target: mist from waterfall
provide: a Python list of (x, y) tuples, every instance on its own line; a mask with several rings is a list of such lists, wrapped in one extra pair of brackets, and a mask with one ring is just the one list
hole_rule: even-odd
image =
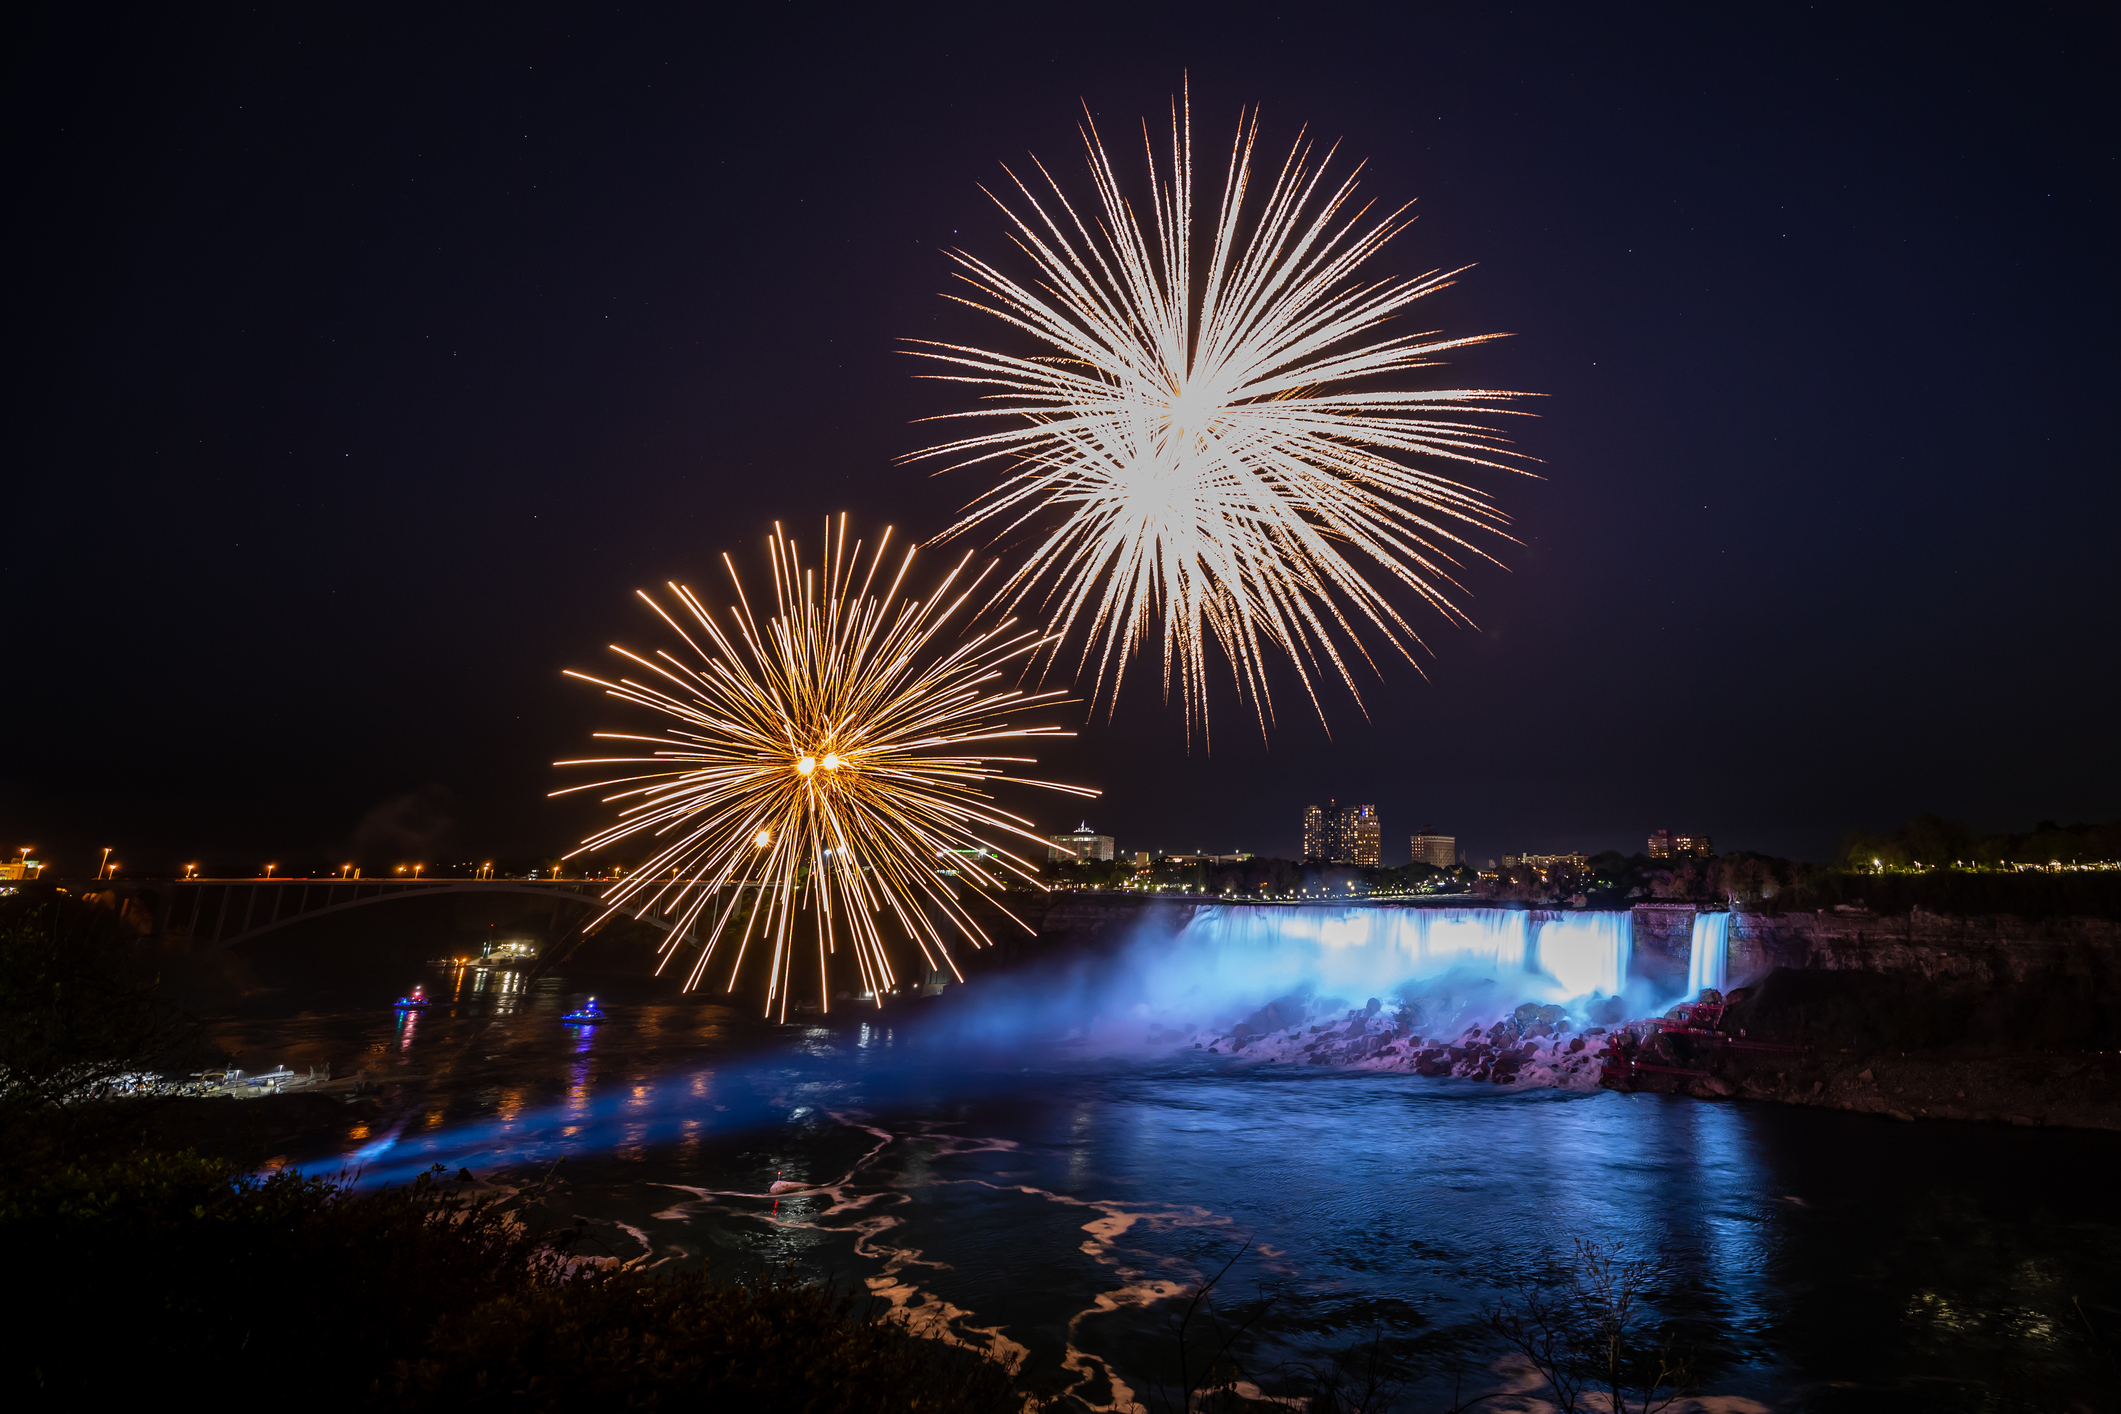
[(1693, 997), (1705, 989), (1723, 990), (1726, 985), (1730, 915), (1725, 912), (1697, 912), (1693, 920), (1689, 957), (1688, 995)]
[(1273, 1003), (1277, 1026), (1339, 1022), (1375, 998), (1388, 1016), (1407, 1008), (1409, 1023), (1434, 1036), (1486, 1025), (1529, 1003), (1560, 1006), (1581, 1026), (1605, 1025), (1670, 1004), (1670, 988), (1631, 974), (1633, 918), (1629, 911), (1541, 911), (1493, 907), (1201, 904), (1175, 934), (1149, 922), (1116, 950), (1055, 956), (1048, 964), (982, 977), (932, 1020), (938, 1034), (977, 1044), (1009, 1045), (1030, 1036), (1068, 1037), (1100, 1049), (1120, 1050), (1224, 1033)]

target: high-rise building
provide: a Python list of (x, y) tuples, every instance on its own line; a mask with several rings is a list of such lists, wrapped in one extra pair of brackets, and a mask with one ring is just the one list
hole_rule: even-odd
[(1376, 807), (1370, 803), (1341, 807), (1330, 800), (1326, 806), (1308, 806), (1304, 813), (1304, 858), (1321, 860), (1327, 863), (1374, 867), (1381, 862), (1381, 827)]
[(1422, 832), (1411, 837), (1411, 856), (1414, 862), (1423, 863), (1447, 869), (1456, 864), (1456, 842), (1454, 836), (1439, 834), (1433, 824), (1423, 825)]
[(1085, 823), (1074, 833), (1047, 837), (1049, 862), (1069, 863), (1084, 862), (1111, 862), (1115, 856), (1114, 837), (1093, 833)]
[(1659, 830), (1650, 835), (1647, 842), (1649, 857), (1655, 859), (1685, 856), (1708, 857), (1713, 853), (1710, 837), (1704, 834), (1675, 834), (1666, 830)]
[(1372, 803), (1345, 807), (1340, 813), (1338, 836), (1338, 856), (1333, 862), (1376, 868), (1381, 862), (1381, 827), (1376, 807)]

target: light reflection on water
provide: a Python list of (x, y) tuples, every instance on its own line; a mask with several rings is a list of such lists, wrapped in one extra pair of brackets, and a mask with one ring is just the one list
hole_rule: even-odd
[(890, 1018), (774, 1031), (710, 1004), (598, 985), (612, 1020), (591, 1029), (557, 1024), (575, 993), (550, 979), (511, 995), (467, 993), (403, 1024), (369, 1011), (232, 1027), (231, 1038), (257, 1060), (377, 1065), (387, 1052), (410, 1078), (378, 1119), (349, 1126), (343, 1146), (305, 1157), (317, 1169), (354, 1155), (368, 1181), (400, 1181), (436, 1162), (511, 1181), (561, 1163), (562, 1201), (614, 1255), (708, 1261), (726, 1270), (792, 1260), (1016, 1353), (1042, 1388), (1146, 1394), (1168, 1361), (1167, 1304), (1157, 1302), (1250, 1243), (1227, 1288), (1240, 1296), (1273, 1282), (1288, 1293), (1266, 1327), (1284, 1352), (1337, 1348), (1378, 1327), (1416, 1341), (1464, 1339), (1519, 1265), (1580, 1235), (1673, 1254), (1681, 1274), (1673, 1307), (1716, 1328), (1709, 1388), (1787, 1409), (2010, 1409), (2012, 1390), (2039, 1392), (2025, 1370), (2067, 1371), (2081, 1356), (2069, 1301), (2116, 1309), (2121, 1236), (2099, 1180), (2121, 1156), (2118, 1136), (1897, 1122), (1783, 1107), (1638, 1096), (1520, 1093), (1464, 1082), (1306, 1068), (1257, 1070), (1194, 1054), (1106, 1063), (1037, 1049), (976, 1054), (925, 1045)]

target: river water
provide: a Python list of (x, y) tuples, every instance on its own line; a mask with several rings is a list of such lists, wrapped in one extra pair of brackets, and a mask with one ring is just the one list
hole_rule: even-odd
[(557, 1169), (559, 1208), (588, 1222), (589, 1252), (743, 1271), (781, 1262), (869, 1289), (921, 1319), (1022, 1360), (1026, 1385), (1094, 1410), (1148, 1400), (1175, 1381), (1176, 1294), (1226, 1266), (1217, 1309), (1229, 1318), (1264, 1307), (1253, 1367), (1321, 1358), (1373, 1337), (1438, 1374), (1411, 1392), (1411, 1409), (1510, 1379), (1480, 1321), (1480, 1307), (1580, 1237), (1674, 1264), (1665, 1306), (1697, 1348), (1707, 1409), (1742, 1411), (2093, 1409), (2109, 1383), (2093, 1336), (2121, 1326), (2121, 1222), (2111, 1202), (2121, 1135), (1898, 1121), (1765, 1104), (1507, 1089), (1473, 1082), (1249, 1063), (1193, 1050), (1100, 1056), (1057, 1041), (967, 1044), (929, 1006), (780, 1028), (647, 980), (597, 980), (609, 1020), (591, 1029), (559, 1023), (586, 981), (473, 971), (430, 973), (434, 1009), (400, 1018), (370, 1002), (221, 1021), (214, 1037), (243, 1064), (363, 1068), (398, 1081), (383, 1114), (288, 1162), (316, 1171), (357, 1164), (366, 1181), (400, 1181), (436, 1162), (506, 1184)]

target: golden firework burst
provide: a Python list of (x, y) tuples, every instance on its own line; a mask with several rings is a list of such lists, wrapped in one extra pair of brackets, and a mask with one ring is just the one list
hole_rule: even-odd
[[(562, 761), (557, 766), (648, 768), (552, 793), (611, 789), (605, 802), (622, 806), (616, 823), (584, 840), (576, 855), (642, 835), (657, 841), (652, 857), (608, 890), (599, 923), (624, 910), (668, 928), (660, 972), (711, 919), (685, 983), (696, 988), (722, 946), (732, 991), (753, 947), (770, 948), (767, 1009), (785, 1018), (799, 952), (815, 944), (821, 1001), (829, 1007), (828, 958), (847, 942), (866, 989), (880, 1001), (897, 980), (882, 920), (893, 919), (931, 967), (959, 972), (951, 936), (978, 947), (991, 941), (967, 906), (967, 891), (991, 900), (1012, 878), (1036, 884), (1035, 867), (1009, 844), (1046, 845), (1027, 818), (999, 809), (986, 788), (1025, 757), (991, 754), (997, 742), (1074, 735), (1058, 727), (1020, 725), (1020, 714), (1061, 697), (1000, 686), (1005, 668), (1040, 649), (1046, 639), (1009, 621), (945, 636), (970, 615), (989, 571), (962, 558), (924, 599), (901, 598), (916, 552), (909, 546), (887, 577), (890, 530), (865, 560), (860, 542), (848, 547), (846, 516), (827, 524), (823, 564), (807, 567), (777, 523), (768, 541), (776, 605), (762, 624), (755, 615), (733, 562), (724, 555), (736, 601), (720, 619), (687, 586), (668, 585), (675, 612), (644, 591), (639, 595), (690, 652), (613, 650), (647, 675), (610, 681), (569, 671), (613, 697), (672, 719), (659, 736), (597, 732), (598, 739), (639, 744), (645, 754)], [(1088, 788), (1011, 776), (1007, 780), (1078, 796), (1098, 795)]]
[(1457, 550), (1488, 557), (1461, 532), (1500, 531), (1507, 520), (1481, 489), (1440, 473), (1433, 465), (1513, 470), (1525, 459), (1480, 420), (1520, 394), (1481, 388), (1408, 389), (1403, 376), (1435, 366), (1443, 354), (1501, 335), (1444, 338), (1434, 331), (1383, 335), (1383, 326), (1463, 271), (1364, 282), (1357, 271), (1409, 224), (1405, 207), (1369, 224), (1367, 206), (1350, 211), (1356, 174), (1332, 186), (1301, 135), (1259, 205), (1248, 204), (1259, 117), (1241, 116), (1211, 234), (1203, 244), (1194, 230), (1190, 107), (1174, 103), (1168, 178), (1143, 125), (1151, 181), (1144, 224), (1087, 114), (1082, 132), (1097, 198), (1096, 220), (1086, 221), (1041, 163), (1044, 194), (1010, 173), (1023, 208), (995, 195), (1034, 271), (1021, 280), (964, 251), (949, 252), (975, 294), (949, 297), (1006, 322), (1043, 350), (1022, 355), (924, 340), (908, 352), (952, 366), (933, 377), (982, 389), (982, 407), (943, 415), (1006, 425), (910, 454), (1002, 472), (944, 536), (992, 523), (1047, 531), (1000, 594), (1011, 606), (1040, 591), (1058, 632), (1047, 653), (1083, 626), (1082, 669), (1097, 659), (1093, 696), (1116, 695), (1127, 663), (1142, 644), (1161, 642), (1166, 695), (1178, 677), (1189, 722), (1206, 719), (1205, 643), (1218, 643), (1264, 731), (1272, 711), (1264, 671), (1269, 646), (1290, 658), (1322, 719), (1314, 676), (1326, 662), (1361, 703), (1340, 639), (1367, 658), (1358, 627), (1365, 622), (1409, 659), (1419, 636), (1359, 565), (1374, 562), (1450, 620), (1470, 622), (1451, 600)]

